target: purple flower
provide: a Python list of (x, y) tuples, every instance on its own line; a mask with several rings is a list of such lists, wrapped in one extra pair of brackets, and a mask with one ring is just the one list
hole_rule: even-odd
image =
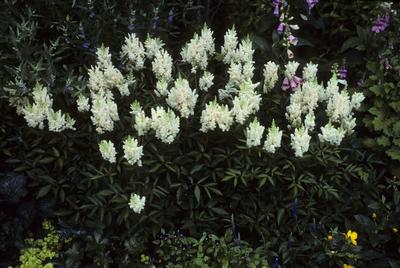
[(384, 15), (386, 16), (378, 16), (376, 20), (374, 21), (372, 26), (371, 31), (377, 33), (384, 31), (389, 25), (390, 19), (389, 15)]
[(90, 43), (87, 41), (82, 44), (83, 48), (88, 49), (90, 47)]
[(306, 1), (308, 5), (308, 9), (310, 14), (312, 8), (320, 1), (318, 0), (306, 0)]
[(280, 0), (273, 0), (274, 8), (274, 15), (278, 17), (279, 15), (279, 6), (281, 2)]
[(298, 202), (297, 197), (292, 205), (291, 210), (292, 217), (297, 218), (297, 216)]
[(298, 42), (298, 38), (294, 36), (291, 34), (290, 34), (288, 38), (289, 38), (289, 42), (293, 45), (296, 46)]
[[(302, 83), (302, 79), (296, 76), (294, 76), (289, 80), (286, 76), (283, 81), (282, 87), (281, 87), (284, 92), (290, 88), (294, 93), (297, 89), (298, 85), (300, 85)], [(297, 209), (296, 210), (297, 212)]]
[(338, 71), (338, 74), (340, 79), (345, 79), (347, 76), (347, 69), (343, 66), (342, 65)]
[(363, 79), (360, 79), (359, 81), (358, 79), (357, 86), (362, 87), (364, 87), (365, 83)]
[(278, 257), (275, 257), (274, 262), (274, 268), (279, 268), (279, 261)]
[(152, 30), (155, 31), (157, 27), (157, 25), (158, 17), (156, 17), (152, 19)]
[(173, 18), (174, 18), (172, 10), (169, 12), (169, 15), (167, 19), (168, 23), (171, 24), (173, 23)]
[(89, 15), (90, 18), (94, 18), (95, 16), (95, 12), (91, 11)]
[(281, 22), (278, 26), (277, 28), (278, 34), (282, 34), (284, 30), (285, 25), (286, 24)]
[(133, 24), (129, 24), (128, 27), (127, 27), (130, 32), (133, 32), (135, 28), (135, 25)]

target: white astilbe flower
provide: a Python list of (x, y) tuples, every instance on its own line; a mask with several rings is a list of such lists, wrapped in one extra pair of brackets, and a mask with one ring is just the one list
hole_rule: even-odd
[(189, 116), (194, 114), (194, 109), (198, 96), (195, 91), (191, 90), (189, 83), (186, 79), (178, 78), (175, 82), (173, 87), (171, 89), (166, 100), (167, 104), (171, 107), (179, 111), (183, 118), (188, 118)]
[(142, 69), (143, 69), (145, 59), (145, 55), (146, 55), (144, 46), (136, 36), (136, 35), (131, 33), (126, 37), (125, 38), (125, 42), (121, 50), (121, 56), (126, 59), (127, 63), (128, 68), (129, 67), (131, 66), (134, 70), (138, 71)]
[(24, 117), (27, 122), (28, 126), (33, 127), (39, 127), (39, 129), (44, 129), (44, 121), (47, 119), (48, 113), (52, 106), (53, 102), (51, 97), (48, 92), (47, 88), (37, 83), (33, 91), (33, 104), (29, 104), (22, 109)]
[(47, 117), (49, 130), (55, 132), (60, 132), (66, 129), (68, 129), (75, 130), (74, 123), (75, 125), (75, 120), (70, 117), (69, 114), (63, 114), (60, 110), (56, 112), (52, 109), (51, 108), (48, 112), (48, 116)]
[(239, 91), (239, 96), (236, 96), (233, 100), (233, 107), (231, 112), (235, 118), (235, 121), (240, 124), (242, 124), (246, 121), (249, 116), (253, 114), (259, 110), (261, 100), (261, 96), (253, 91), (241, 91), (240, 93)]
[(169, 82), (165, 79), (163, 78), (159, 80), (158, 80), (156, 84), (155, 94), (159, 97), (162, 96), (167, 96), (169, 92), (168, 90), (168, 86)]
[(111, 163), (115, 163), (116, 161), (116, 151), (113, 142), (104, 140), (101, 140), (99, 144), (99, 149), (102, 156), (105, 160)]
[(315, 128), (315, 116), (313, 111), (310, 111), (306, 116), (304, 121), (304, 125), (306, 129), (307, 128), (310, 132), (311, 131)]
[(303, 76), (302, 78), (306, 81), (317, 81), (318, 64), (314, 64), (310, 62), (303, 68)]
[(145, 206), (145, 202), (146, 200), (145, 196), (141, 197), (139, 195), (135, 194), (131, 194), (131, 195), (129, 203), (129, 207), (136, 213), (140, 214), (142, 210), (143, 210)]
[(353, 109), (358, 110), (360, 108), (361, 104), (361, 102), (365, 99), (365, 95), (364, 97), (363, 93), (357, 92), (355, 94), (354, 92), (352, 96), (351, 97), (351, 104)]
[(148, 35), (146, 40), (145, 41), (146, 54), (147, 58), (152, 59), (164, 46), (165, 45), (163, 41), (157, 37), (158, 38), (152, 38)]
[(246, 81), (251, 81), (254, 75), (254, 69), (255, 71), (254, 63), (253, 61), (249, 61), (245, 63), (244, 63), (242, 67), (242, 79)]
[(337, 75), (333, 75), (327, 83), (327, 85), (323, 95), (319, 97), (321, 98), (319, 99), (326, 100), (330, 98), (334, 95), (339, 92), (339, 89), (338, 80), (336, 76)]
[(88, 85), (89, 89), (93, 92), (103, 91), (103, 90), (107, 89), (108, 85), (103, 72), (100, 68), (99, 66), (92, 66), (88, 71), (89, 78)]
[(111, 59), (111, 55), (109, 51), (109, 48), (102, 45), (101, 47), (97, 49), (96, 53), (97, 59), (97, 66), (102, 70), (104, 70), (113, 66)]
[(339, 93), (337, 92), (330, 98), (329, 98), (326, 110), (326, 112), (332, 122), (340, 122), (347, 118), (351, 115), (352, 109), (352, 105), (350, 101), (350, 98), (347, 92), (348, 91), (343, 90)]
[(278, 80), (278, 65), (275, 63), (271, 61), (270, 61), (266, 64), (264, 65), (264, 69), (263, 73), (264, 77), (263, 91), (266, 93), (267, 92), (273, 88)]
[(130, 114), (134, 115), (134, 116), (141, 112), (142, 112), (142, 108), (140, 104), (136, 99), (130, 106)]
[[(113, 66), (110, 67), (105, 69), (104, 70), (104, 79), (106, 80), (107, 88), (110, 89), (114, 88), (115, 87), (119, 88), (125, 81), (123, 76), (121, 72), (116, 68)], [(121, 92), (121, 95), (128, 95), (128, 94)]]
[(267, 136), (263, 147), (267, 152), (271, 153), (275, 153), (277, 148), (281, 147), (282, 131), (275, 125), (275, 121), (273, 119), (272, 124), (272, 125), (268, 130)]
[(77, 100), (77, 108), (79, 112), (83, 112), (91, 110), (90, 109), (89, 98), (85, 97), (84, 95), (80, 94)]
[(212, 36), (213, 32), (208, 28), (204, 26), (201, 32), (200, 37), (197, 33), (183, 48), (181, 52), (182, 60), (193, 65), (191, 70), (194, 74), (198, 69), (205, 70), (207, 66), (208, 62), (208, 57), (214, 54), (215, 50), (214, 39)]
[(144, 111), (141, 111), (135, 115), (135, 122), (134, 127), (138, 133), (139, 136), (143, 136), (144, 135), (150, 130), (151, 126), (151, 119), (145, 115)]
[(104, 131), (112, 131), (114, 127), (114, 121), (118, 121), (119, 119), (117, 106), (113, 99), (111, 92), (101, 92), (92, 94), (92, 105), (91, 110), (92, 114), (91, 119), (93, 123), (96, 128), (96, 131), (100, 134), (104, 133)]
[(236, 51), (238, 44), (238, 40), (236, 31), (234, 27), (233, 28), (228, 30), (225, 34), (224, 39), (224, 44), (221, 49), (221, 53), (224, 58), (223, 57), (223, 62), (227, 64), (229, 64), (232, 62), (237, 61), (237, 51)]
[(227, 105), (224, 106), (220, 105), (215, 100), (208, 103), (205, 108), (202, 112), (200, 120), (201, 124), (201, 128), (200, 131), (205, 132), (209, 130), (214, 130), (217, 125), (223, 131), (228, 131), (233, 122), (233, 117)]
[(261, 144), (261, 140), (264, 132), (265, 127), (261, 125), (257, 119), (256, 117), (253, 121), (254, 122), (251, 122), (246, 130), (246, 143), (248, 147), (258, 146)]
[(155, 75), (158, 80), (164, 79), (169, 82), (172, 76), (172, 65), (173, 61), (171, 56), (169, 54), (165, 49), (162, 49), (156, 53), (154, 59), (152, 63), (152, 68)]
[(345, 119), (341, 122), (341, 127), (345, 130), (348, 135), (352, 134), (354, 131), (355, 126), (356, 128), (356, 118), (349, 116), (351, 117), (349, 117)]
[(299, 94), (301, 95), (302, 101), (301, 99), (302, 105), (302, 113), (306, 114), (313, 111), (317, 108), (319, 99), (320, 89), (320, 85), (317, 84), (312, 82), (307, 81), (302, 84)]
[(135, 122), (134, 127), (137, 132), (138, 132), (138, 136), (142, 136), (144, 135), (150, 130), (151, 126), (151, 119), (145, 115), (145, 113), (140, 105), (138, 101), (134, 101), (131, 105), (130, 107), (131, 109), (130, 113), (134, 116)]
[(156, 137), (165, 143), (169, 144), (172, 143), (179, 131), (180, 125), (180, 121), (179, 117), (175, 115), (173, 111), (169, 109), (166, 111), (161, 107), (151, 108), (151, 127), (155, 132)]
[(200, 90), (204, 91), (208, 91), (209, 88), (213, 85), (214, 75), (212, 73), (205, 71), (201, 78), (200, 76), (199, 82), (199, 86)]
[(302, 121), (301, 117), (302, 113), (302, 107), (303, 99), (302, 92), (301, 90), (297, 90), (292, 94), (290, 96), (290, 104), (286, 107), (286, 111), (285, 115), (287, 119), (289, 122), (289, 126), (296, 128), (300, 126)]
[(285, 77), (289, 78), (287, 79), (292, 79), (293, 75), (294, 77), (299, 66), (299, 63), (294, 61), (289, 61), (285, 66)]
[(122, 95), (120, 96), (128, 96), (130, 94), (129, 87), (129, 83), (127, 82), (123, 83), (122, 83), (118, 85), (117, 84), (117, 89), (118, 89), (120, 94)]
[(322, 133), (318, 134), (319, 139), (321, 142), (325, 142), (334, 145), (340, 145), (345, 135), (346, 131), (340, 127), (341, 128), (335, 128), (330, 122), (323, 127), (320, 128), (321, 132)]
[(134, 165), (137, 162), (138, 166), (142, 166), (142, 163), (141, 158), (143, 155), (143, 146), (138, 146), (138, 142), (135, 138), (129, 137), (123, 142), (123, 144), (124, 156), (130, 165)]
[(229, 77), (229, 81), (228, 84), (230, 83), (235, 86), (237, 86), (241, 83), (244, 78), (242, 74), (242, 64), (238, 63), (231, 63), (228, 70)]
[(46, 119), (48, 110), (43, 110), (43, 107), (41, 107), (37, 104), (28, 104), (28, 105), (24, 107), (22, 111), (25, 119), (29, 127), (33, 127), (31, 128), (37, 127), (40, 129), (44, 129), (44, 120)]
[(224, 89), (219, 89), (219, 98), (221, 99), (230, 98), (238, 92), (238, 89), (242, 84), (247, 83), (251, 83), (252, 77), (253, 79), (254, 66), (253, 62), (248, 62), (244, 64), (232, 62), (228, 70), (229, 78), (228, 82), (225, 87)]
[(250, 39), (248, 38), (246, 38), (242, 40), (237, 51), (237, 60), (243, 63), (251, 63), (253, 62), (253, 58), (254, 50), (252, 47), (252, 43)]
[(103, 91), (117, 87), (122, 95), (128, 95), (129, 93), (128, 87), (131, 82), (125, 80), (122, 74), (118, 69), (114, 67), (111, 61), (111, 55), (107, 47), (101, 46), (103, 47), (98, 48), (96, 53), (98, 58), (97, 65), (90, 68), (88, 72), (89, 78), (88, 86), (92, 94), (93, 93)]
[(300, 157), (302, 157), (304, 153), (308, 151), (311, 137), (308, 133), (308, 129), (302, 127), (300, 128), (296, 128), (294, 134), (291, 134), (291, 146), (292, 148), (295, 152), (295, 156)]

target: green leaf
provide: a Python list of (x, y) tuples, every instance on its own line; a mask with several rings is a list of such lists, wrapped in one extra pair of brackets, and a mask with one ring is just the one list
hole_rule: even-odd
[(200, 189), (198, 185), (195, 186), (194, 194), (198, 203), (200, 203), (201, 194)]
[(42, 187), (38, 193), (36, 197), (38, 199), (46, 195), (47, 195), (50, 190), (52, 185), (47, 185), (43, 187)]

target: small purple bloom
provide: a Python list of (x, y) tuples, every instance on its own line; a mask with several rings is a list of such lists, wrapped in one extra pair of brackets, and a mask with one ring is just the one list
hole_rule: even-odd
[(363, 79), (360, 79), (359, 81), (358, 79), (357, 86), (362, 87), (364, 87), (365, 84)]
[(152, 30), (155, 31), (157, 27), (157, 25), (158, 17), (156, 17), (152, 19)]
[(91, 11), (93, 12), (90, 12), (89, 16), (90, 18), (94, 18), (95, 16), (95, 12)]
[(278, 17), (279, 15), (279, 6), (281, 1), (279, 0), (273, 0), (274, 8), (274, 15)]
[(306, 1), (308, 5), (308, 9), (310, 14), (312, 8), (320, 1), (318, 0), (306, 0)]
[(82, 44), (83, 48), (88, 49), (90, 47), (90, 43), (87, 41)]
[(85, 34), (84, 34), (83, 30), (80, 30), (77, 35), (79, 35), (77, 36), (83, 39), (85, 38)]
[(293, 45), (296, 46), (298, 42), (298, 38), (294, 36), (291, 34), (290, 34), (288, 38), (289, 38), (289, 42)]
[(375, 33), (379, 33), (383, 31), (388, 27), (390, 22), (390, 18), (389, 15), (384, 15), (386, 16), (378, 16), (376, 20), (374, 21), (372, 26), (371, 31)]
[(281, 22), (278, 26), (277, 28), (278, 34), (282, 35), (281, 34), (283, 33), (285, 25), (286, 24)]
[(343, 66), (342, 65), (338, 71), (338, 74), (340, 79), (345, 79), (347, 76), (347, 69)]
[(133, 24), (129, 24), (128, 27), (127, 27), (130, 32), (133, 32), (135, 28), (135, 25)]
[(167, 19), (168, 23), (171, 24), (173, 23), (173, 20), (174, 18), (172, 10), (169, 12), (169, 15)]
[(279, 268), (279, 261), (278, 257), (275, 257), (274, 262), (274, 268)]
[(297, 216), (298, 202), (297, 197), (292, 205), (291, 209), (291, 213), (294, 218), (297, 218)]

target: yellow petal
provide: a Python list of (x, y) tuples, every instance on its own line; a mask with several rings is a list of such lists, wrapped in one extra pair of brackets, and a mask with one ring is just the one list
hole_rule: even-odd
[(352, 232), (351, 237), (351, 238), (355, 240), (356, 239), (358, 238), (358, 234), (356, 232)]

